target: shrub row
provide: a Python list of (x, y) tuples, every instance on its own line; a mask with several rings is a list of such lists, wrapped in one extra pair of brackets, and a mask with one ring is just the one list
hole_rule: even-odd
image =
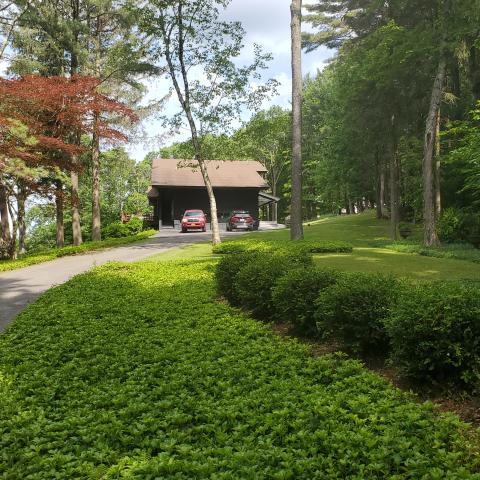
[(245, 240), (239, 240), (237, 241), (224, 242), (213, 247), (213, 253), (218, 254), (232, 254), (248, 252), (268, 252), (287, 253), (293, 250), (298, 251), (303, 251), (307, 253), (351, 253), (353, 250), (353, 246), (347, 242), (307, 241), (308, 240), (294, 242), (287, 240), (283, 241), (279, 240), (271, 241)]
[(217, 292), (235, 305), (246, 309), (258, 318), (274, 321), (288, 321), (298, 333), (324, 338), (332, 336), (341, 341), (348, 351), (361, 356), (389, 356), (404, 377), (432, 384), (457, 384), (474, 391), (480, 383), (480, 288), (473, 286), (451, 283), (432, 282), (416, 283), (377, 273), (348, 273), (314, 267), (308, 255), (278, 253), (272, 254), (248, 253), (225, 255), (217, 265)]

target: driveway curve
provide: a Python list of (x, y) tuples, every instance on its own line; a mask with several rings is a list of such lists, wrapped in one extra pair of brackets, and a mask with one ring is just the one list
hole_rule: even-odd
[[(0, 273), (0, 332), (4, 330), (17, 314), (49, 288), (64, 283), (72, 277), (95, 267), (111, 261), (117, 261), (130, 262), (137, 261), (161, 252), (184, 245), (206, 242), (210, 240), (210, 232), (182, 234), (173, 230), (163, 230), (147, 240), (126, 246), (102, 250), (94, 251), (79, 255), (62, 257), (51, 261), (15, 270)], [(239, 235), (237, 233), (229, 233), (223, 232), (223, 236)]]

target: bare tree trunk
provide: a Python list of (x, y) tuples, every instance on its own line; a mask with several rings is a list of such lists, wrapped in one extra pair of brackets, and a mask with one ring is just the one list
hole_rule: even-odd
[(302, 210), (302, 150), (301, 139), (302, 128), (301, 124), (302, 90), (301, 49), (301, 16), (302, 0), (292, 0), (291, 7), (291, 39), (292, 61), (292, 181), (291, 204), (291, 228), (290, 235), (292, 240), (298, 240), (303, 239)]
[(216, 200), (211, 182), (208, 174), (207, 167), (204, 160), (200, 158), (197, 158), (207, 191), (209, 199), (210, 205), (211, 222), (212, 234), (212, 244), (215, 245), (221, 243), (220, 233), (218, 221), (218, 215), (217, 211)]
[[(100, 198), (100, 141), (98, 129), (99, 119), (99, 114), (95, 113), (93, 117), (92, 155), (92, 241), (101, 241), (101, 221)], [(100, 13), (97, 18), (95, 45), (95, 74), (98, 78), (101, 76), (101, 42), (102, 22)]]
[(25, 211), (25, 206), (27, 195), (25, 187), (20, 181), (18, 185), (17, 202), (18, 209), (17, 211), (18, 233), (18, 238), (19, 242), (18, 249), (18, 254), (23, 255), (26, 251), (25, 244), (26, 234)]
[(56, 206), (56, 244), (57, 248), (62, 248), (64, 245), (64, 208), (63, 185), (60, 180), (56, 180), (55, 184), (56, 186), (55, 204)]
[[(72, 169), (70, 173), (71, 179), (71, 202), (72, 222), (73, 244), (78, 245), (82, 244), (82, 237), (80, 221), (79, 204), (79, 176), (76, 170), (78, 167), (78, 159), (76, 155), (72, 157)], [(77, 53), (75, 50), (78, 43), (78, 33), (75, 33), (74, 44), (71, 54), (70, 72), (72, 77), (78, 73), (78, 60)], [(72, 19), (74, 22), (79, 20), (80, 8), (79, 0), (71, 0), (72, 12)], [(76, 145), (80, 145), (80, 136), (76, 134), (74, 140)]]
[(436, 126), (435, 155), (435, 212), (437, 221), (440, 217), (442, 208), (441, 199), (441, 161), (440, 157), (441, 153), (440, 130), (440, 125), (441, 113), (439, 108), (437, 116)]
[(392, 240), (398, 240), (398, 235), (397, 233), (399, 221), (399, 195), (398, 182), (399, 184), (398, 173), (399, 169), (398, 166), (399, 158), (398, 143), (396, 131), (396, 120), (394, 115), (392, 118), (392, 136), (393, 140), (392, 147), (392, 156), (390, 168), (390, 234)]
[(100, 149), (99, 138), (97, 130), (98, 118), (97, 113), (94, 117), (94, 131), (92, 141), (92, 241), (101, 241), (101, 222), (100, 199)]
[(9, 198), (7, 196), (7, 205), (11, 221), (12, 227), (12, 232), (10, 238), (10, 242), (7, 246), (7, 254), (9, 258), (13, 260), (17, 258), (16, 243), (18, 229), (18, 225), (17, 220), (13, 206)]
[[(71, 202), (72, 224), (73, 244), (77, 246), (82, 244), (82, 237), (80, 221), (79, 204), (79, 179), (78, 172), (72, 170), (70, 175), (71, 177)], [(73, 164), (76, 165), (76, 160)]]
[(11, 236), (9, 220), (7, 193), (5, 186), (1, 182), (1, 177), (0, 180), (0, 215), (1, 235), (1, 239), (4, 244), (9, 244), (11, 240)]
[(423, 198), (424, 246), (433, 246), (440, 244), (436, 230), (436, 226), (434, 202), (434, 189), (435, 184), (433, 163), (434, 155), (438, 113), (440, 108), (446, 72), (446, 60), (442, 57), (439, 63), (432, 91), (430, 105), (426, 123), (424, 147), (423, 170)]
[[(278, 222), (278, 206), (276, 202), (273, 202), (272, 205), (272, 219), (274, 222)], [(277, 185), (276, 181), (273, 181), (271, 186), (272, 190), (272, 195), (275, 196), (276, 196), (277, 192)]]
[(385, 176), (385, 169), (384, 165), (381, 166), (380, 179), (380, 190), (379, 194), (380, 210), (380, 218), (384, 218), (386, 217), (385, 210), (386, 201), (385, 200), (385, 190), (386, 192), (385, 185), (386, 181)]
[(377, 169), (377, 180), (376, 211), (376, 215), (377, 219), (385, 218), (385, 168), (384, 164), (380, 159), (379, 149), (377, 145), (375, 156), (375, 161)]

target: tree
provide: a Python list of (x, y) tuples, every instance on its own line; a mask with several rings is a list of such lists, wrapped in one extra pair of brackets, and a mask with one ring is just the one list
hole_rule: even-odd
[(220, 19), (220, 10), (228, 5), (229, 0), (176, 0), (172, 2), (166, 2), (162, 0), (151, 0), (137, 12), (141, 20), (141, 29), (148, 35), (157, 39), (152, 48), (152, 55), (158, 60), (166, 61), (160, 68), (166, 70), (181, 109), (168, 123), (177, 130), (186, 122), (189, 128), (195, 158), (202, 174), (209, 198), (212, 223), (212, 243), (220, 243), (216, 201), (213, 188), (210, 182), (202, 140), (208, 134), (216, 133), (220, 130), (231, 130), (241, 117), (242, 111), (246, 108), (256, 109), (274, 86), (275, 82), (271, 81), (255, 88), (249, 83), (253, 79), (260, 80), (259, 70), (265, 68), (270, 56), (263, 54), (258, 46), (255, 47), (255, 57), (252, 64), (244, 67), (237, 67), (234, 62), (241, 52), (244, 31), (239, 22), (228, 22)]
[(301, 16), (302, 0), (292, 0), (291, 7), (291, 32), (292, 54), (292, 175), (291, 214), (291, 240), (298, 240), (303, 239), (302, 210), (302, 136), (301, 129), (302, 87), (301, 58)]
[[(135, 120), (135, 115), (129, 108), (97, 92), (99, 82), (96, 78), (82, 77), (43, 77), (31, 75), (24, 78), (11, 80), (0, 79), (0, 168), (2, 185), (7, 191), (7, 204), (13, 225), (13, 233), (10, 238), (9, 256), (14, 256), (17, 224), (20, 228), (21, 249), (24, 241), (24, 207), (27, 189), (39, 191), (48, 191), (49, 185), (44, 181), (56, 169), (72, 170), (78, 167), (74, 159), (84, 150), (72, 137), (71, 132), (90, 134), (93, 128), (91, 118), (97, 114), (100, 118), (102, 114), (119, 115)], [(95, 127), (99, 137), (115, 140), (126, 140), (125, 135), (105, 122), (98, 122)], [(8, 203), (8, 196), (17, 196), (18, 222), (14, 214), (13, 205)]]
[[(267, 170), (267, 178), (273, 195), (277, 196), (279, 192), (280, 184), (281, 179), (285, 177), (285, 172), (290, 160), (291, 150), (291, 113), (279, 107), (275, 106), (265, 111), (260, 111), (251, 118), (242, 129), (235, 133), (233, 137), (236, 145), (241, 145), (242, 151), (234, 158), (248, 158), (260, 161)], [(272, 215), (272, 220), (277, 221), (277, 205), (274, 204)]]

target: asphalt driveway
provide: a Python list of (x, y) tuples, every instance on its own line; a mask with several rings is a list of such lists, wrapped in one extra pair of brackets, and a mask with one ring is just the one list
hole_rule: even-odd
[[(210, 240), (211, 236), (210, 232), (202, 233), (195, 232), (182, 234), (172, 229), (161, 231), (154, 236), (145, 241), (130, 245), (72, 256), (67, 256), (43, 263), (16, 270), (0, 273), (0, 332), (4, 330), (20, 311), (49, 288), (64, 283), (73, 276), (110, 261), (134, 262), (164, 251), (184, 245), (206, 242)], [(222, 237), (242, 234), (222, 232)]]

